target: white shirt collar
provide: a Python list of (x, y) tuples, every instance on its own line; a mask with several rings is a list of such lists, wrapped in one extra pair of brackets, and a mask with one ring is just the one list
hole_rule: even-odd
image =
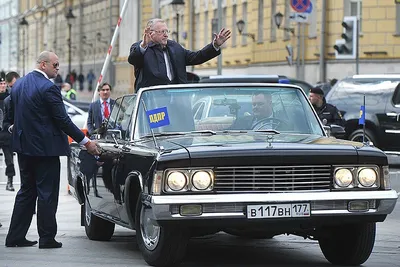
[[(106, 99), (108, 100), (104, 100), (107, 102), (107, 104), (110, 104), (110, 98)], [(105, 101), (102, 99), (100, 99), (101, 104), (105, 103), (103, 102)]]
[(48, 80), (49, 78), (46, 73), (38, 69), (34, 69), (34, 71), (36, 71), (42, 74), (43, 74)]

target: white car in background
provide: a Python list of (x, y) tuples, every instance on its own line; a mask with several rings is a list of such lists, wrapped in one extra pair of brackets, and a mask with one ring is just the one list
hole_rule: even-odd
[(72, 121), (78, 128), (82, 129), (87, 121), (88, 113), (70, 103), (66, 101), (63, 101), (67, 112)]

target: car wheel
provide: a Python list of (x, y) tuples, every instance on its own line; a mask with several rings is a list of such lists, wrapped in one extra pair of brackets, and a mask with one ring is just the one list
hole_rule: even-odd
[(226, 233), (235, 236), (248, 239), (270, 239), (274, 237), (276, 235), (272, 233), (265, 231), (254, 231), (243, 229), (231, 228), (228, 228), (224, 229), (225, 234)]
[(319, 245), (326, 259), (333, 264), (338, 265), (359, 265), (364, 263), (369, 257), (372, 251), (375, 241), (376, 227), (376, 223), (360, 223), (358, 224), (353, 224), (345, 225), (323, 229), (323, 234), (329, 234), (320, 238), (319, 239)]
[[(364, 132), (363, 134), (363, 129), (358, 129), (351, 133), (349, 137), (349, 140), (359, 142), (363, 142), (363, 138)], [(377, 146), (376, 141), (376, 139), (374, 135), (370, 130), (366, 129), (365, 130), (365, 141), (367, 142), (371, 142), (375, 145), (373, 146)]]
[(185, 255), (187, 245), (189, 238), (188, 231), (179, 227), (169, 226), (158, 226), (153, 223), (150, 217), (152, 209), (142, 202), (142, 195), (140, 192), (135, 213), (136, 235), (137, 243), (144, 259), (149, 265), (158, 267), (175, 266), (179, 265)]
[(84, 205), (85, 215), (84, 222), (85, 230), (87, 237), (91, 240), (103, 241), (107, 241), (110, 240), (114, 232), (115, 226), (115, 224), (94, 215), (91, 211), (90, 205), (88, 204), (87, 199)]

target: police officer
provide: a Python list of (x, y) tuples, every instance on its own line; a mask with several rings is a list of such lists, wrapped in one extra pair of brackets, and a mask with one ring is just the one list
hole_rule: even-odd
[(71, 84), (67, 83), (64, 83), (62, 87), (63, 90), (66, 98), (72, 100), (76, 100), (77, 98), (77, 93), (75, 89), (71, 88)]
[[(326, 125), (336, 124), (337, 125), (344, 126), (345, 121), (344, 120), (340, 112), (336, 107), (332, 105), (327, 103), (325, 98), (323, 90), (319, 87), (314, 87), (310, 89), (309, 99), (321, 121)], [(326, 119), (326, 124), (325, 122)]]
[[(6, 167), (5, 173), (8, 179), (7, 178), (6, 190), (11, 191), (15, 191), (13, 184), (13, 177), (15, 176), (15, 172), (13, 154), (11, 147), (11, 136), (10, 132), (6, 129), (2, 127), (3, 128), (0, 132), (0, 147), (3, 151)], [(5, 80), (2, 76), (0, 79), (0, 108), (4, 115), (4, 99), (10, 95), (10, 90), (16, 79), (20, 78), (17, 72), (11, 72), (6, 75)], [(8, 82), (9, 87), (6, 86)]]

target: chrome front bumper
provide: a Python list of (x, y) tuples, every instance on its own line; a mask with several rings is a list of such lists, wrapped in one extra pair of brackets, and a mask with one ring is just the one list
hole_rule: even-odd
[[(194, 219), (223, 219), (228, 218), (245, 219), (247, 205), (262, 204), (293, 203), (302, 203), (307, 202), (311, 203), (311, 217), (331, 215), (329, 216), (376, 215), (386, 215), (392, 212), (396, 204), (398, 197), (396, 190), (388, 190), (386, 191), (369, 191), (325, 192), (300, 193), (238, 194), (198, 195), (175, 195), (151, 196), (145, 197), (145, 204), (152, 208), (152, 220), (159, 221)], [(348, 202), (354, 200), (366, 200), (376, 204), (375, 207), (365, 211), (352, 212), (347, 209)], [(194, 216), (183, 216), (179, 214), (179, 207), (186, 204), (199, 204), (203, 206), (203, 214)]]

